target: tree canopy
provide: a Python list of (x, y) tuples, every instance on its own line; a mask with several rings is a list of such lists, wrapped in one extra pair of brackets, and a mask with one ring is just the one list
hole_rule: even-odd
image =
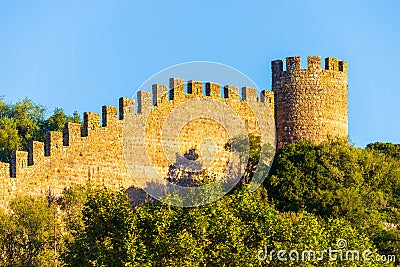
[[(122, 191), (114, 192), (107, 189), (101, 189), (90, 196), (83, 209), (84, 230), (76, 234), (74, 240), (68, 244), (63, 258), (67, 266), (263, 266), (267, 263), (271, 266), (309, 266), (310, 262), (305, 260), (283, 261), (274, 256), (265, 255), (265, 249), (290, 251), (297, 249), (300, 253), (305, 249), (320, 252), (330, 247), (334, 250), (338, 239), (345, 239), (350, 249), (361, 251), (370, 250), (374, 256), (377, 252), (369, 238), (344, 219), (332, 219), (324, 220), (305, 211), (280, 213), (265, 201), (265, 192), (250, 193), (244, 185), (242, 188), (213, 203), (194, 208), (183, 208), (170, 206), (162, 203), (140, 205), (131, 210), (126, 194)], [(320, 260), (313, 259), (311, 254), (311, 262), (320, 266), (337, 266), (338, 262), (332, 261), (327, 257)], [(342, 260), (339, 266), (353, 266), (355, 262)], [(381, 263), (374, 262), (364, 266), (380, 266)]]
[[(270, 174), (266, 177), (265, 184), (270, 201), (281, 211), (293, 211), (306, 210), (324, 218), (343, 218), (368, 234), (381, 251), (387, 251), (391, 242), (391, 253), (400, 256), (400, 235), (398, 231), (385, 230), (382, 222), (388, 222), (400, 226), (400, 165), (398, 160), (389, 155), (393, 155), (393, 145), (380, 146), (380, 149), (362, 149), (353, 147), (342, 141), (332, 141), (317, 145), (305, 141), (287, 146), (276, 154)], [(384, 147), (390, 148), (387, 152)]]
[(43, 106), (35, 103), (28, 99), (21, 100), (15, 103), (7, 103), (0, 97), (0, 161), (9, 162), (11, 153), (14, 150), (28, 150), (28, 145), (31, 140), (44, 141), (48, 131), (62, 131), (66, 122), (73, 122), (80, 123), (80, 118), (77, 112), (75, 111), (72, 116), (67, 116), (61, 108), (55, 108), (52, 115), (45, 119), (46, 110)]

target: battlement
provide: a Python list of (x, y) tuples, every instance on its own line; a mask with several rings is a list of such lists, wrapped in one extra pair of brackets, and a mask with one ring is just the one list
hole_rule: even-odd
[(10, 171), (10, 177), (12, 178), (16, 178), (20, 171), (22, 169), (28, 166), (28, 152), (24, 151), (13, 151), (11, 156)]
[(321, 58), (320, 56), (307, 56), (307, 69), (301, 69), (301, 56), (295, 56), (291, 57), (286, 57), (286, 70), (283, 69), (283, 60), (272, 60), (271, 65), (272, 74), (278, 74), (283, 72), (287, 73), (291, 73), (297, 71), (303, 70), (316, 71), (336, 71), (340, 72), (347, 73), (347, 62), (336, 58), (325, 58), (325, 62), (324, 69), (322, 69)]
[(36, 163), (43, 161), (45, 154), (45, 147), (43, 142), (33, 141), (32, 140), (29, 144), (28, 151), (28, 165), (30, 166), (35, 164)]
[(261, 102), (261, 92), (258, 98), (257, 95), (257, 91), (255, 88), (247, 87), (243, 87), (240, 89), (236, 86), (230, 85), (226, 85), (222, 86), (216, 83), (210, 82), (206, 82), (204, 83), (200, 81), (189, 80), (187, 85), (184, 80), (179, 78), (170, 78), (169, 88), (169, 92), (166, 93), (166, 86), (157, 84), (153, 85), (153, 105), (156, 105), (156, 99), (160, 102), (159, 96), (163, 95), (167, 95), (169, 93), (168, 98), (170, 100), (174, 100), (178, 101), (193, 97), (209, 97), (230, 99)]
[[(182, 102), (194, 97), (206, 97), (219, 98), (229, 100), (238, 100), (260, 102), (263, 97), (261, 93), (258, 97), (256, 88), (243, 87), (239, 90), (238, 86), (228, 85), (220, 86), (222, 85), (212, 82), (205, 82), (190, 80), (186, 83), (184, 79), (178, 78), (169, 78), (169, 86), (160, 84), (152, 84), (151, 92), (143, 91), (137, 91), (137, 106), (135, 107), (134, 101), (126, 98), (120, 98), (120, 113), (119, 118), (123, 120), (127, 113), (131, 114), (140, 114), (149, 112), (151, 108), (167, 102), (174, 103)], [(127, 110), (130, 105), (130, 111)], [(132, 110), (136, 110), (137, 112), (132, 112)]]
[(154, 84), (152, 86), (152, 103), (155, 107), (156, 106), (160, 104), (167, 99), (168, 99), (168, 88), (166, 85)]
[(206, 84), (206, 96), (216, 97), (220, 97), (221, 95), (221, 87), (220, 85), (216, 83), (209, 82), (207, 83)]
[[(209, 106), (203, 103), (217, 103), (213, 101), (193, 101), (192, 103), (202, 103), (195, 111), (205, 108), (207, 112), (215, 112), (215, 116), (229, 125), (233, 120), (223, 112), (230, 109), (241, 121), (249, 133), (260, 134), (260, 127), (255, 114), (265, 117), (273, 114), (274, 92), (263, 90), (258, 97), (256, 88), (246, 87), (239, 89), (237, 86), (191, 80), (187, 82), (179, 78), (169, 78), (169, 85), (153, 84), (150, 92), (138, 91), (135, 99), (120, 97), (118, 107), (106, 105), (101, 107), (101, 113), (83, 112), (83, 124), (66, 123), (63, 131), (52, 131), (47, 133), (45, 142), (31, 141), (27, 151), (13, 151), (10, 163), (0, 162), (0, 207), (6, 208), (15, 195), (22, 194), (43, 195), (49, 188), (57, 194), (73, 184), (94, 183), (116, 188), (137, 186), (136, 180), (147, 176), (150, 165), (146, 165), (150, 156), (159, 170), (167, 170), (171, 163), (162, 154), (163, 125), (170, 112), (196, 98), (207, 99), (218, 99), (220, 110), (214, 110), (215, 106)], [(183, 150), (197, 146), (206, 138), (211, 139), (220, 147), (216, 160), (210, 168), (221, 173), (227, 165), (225, 161), (229, 158), (223, 147), (230, 140), (225, 129), (220, 124), (200, 116), (191, 120), (185, 125), (179, 138), (180, 146)], [(128, 167), (126, 159), (126, 145), (133, 148), (137, 162), (134, 174)], [(131, 140), (132, 144), (125, 144), (123, 137), (126, 127), (133, 136)], [(143, 133), (146, 137), (148, 148), (143, 148)]]
[(103, 106), (102, 109), (102, 126), (105, 127), (113, 125), (115, 125), (118, 119), (117, 108), (113, 106)]
[(222, 86), (219, 84), (211, 82), (205, 82), (203, 87), (203, 82), (191, 80), (186, 84), (184, 80), (179, 78), (170, 78), (169, 91), (167, 85), (155, 84), (152, 85), (151, 92), (141, 91), (137, 91), (137, 107), (133, 99), (121, 97), (119, 100), (119, 107), (104, 105), (101, 109), (101, 114), (92, 112), (84, 112), (82, 125), (75, 123), (66, 123), (63, 132), (53, 131), (47, 133), (45, 142), (31, 141), (29, 144), (28, 151), (13, 151), (9, 168), (9, 173), (8, 177), (16, 178), (30, 171), (36, 165), (43, 165), (50, 157), (61, 158), (70, 153), (67, 147), (79, 147), (93, 136), (101, 134), (107, 135), (106, 129), (110, 129), (114, 127), (121, 128), (125, 119), (130, 118), (138, 118), (149, 113), (153, 109), (163, 104), (172, 106), (188, 99), (195, 97), (207, 97), (218, 98), (222, 101), (244, 101), (257, 102), (264, 105), (268, 105), (273, 111), (274, 96), (273, 92), (265, 90), (260, 93), (258, 98), (256, 88), (246, 87), (242, 87), (240, 91), (236, 86), (228, 85)]
[[(286, 57), (285, 63), (281, 60), (271, 61), (272, 77), (272, 91), (262, 90), (258, 96), (256, 88), (243, 87), (191, 80), (186, 83), (182, 78), (169, 78), (169, 85), (153, 84), (149, 91), (137, 91), (136, 100), (123, 97), (119, 99), (119, 107), (109, 106), (102, 106), (100, 114), (86, 111), (83, 115), (83, 124), (67, 123), (62, 132), (49, 132), (44, 143), (35, 141), (30, 142), (28, 151), (13, 151), (10, 164), (0, 162), (0, 206), (5, 207), (16, 194), (27, 194), (42, 195), (50, 188), (57, 194), (70, 185), (90, 182), (116, 188), (137, 186), (137, 182), (155, 169), (167, 171), (171, 163), (162, 152), (165, 148), (162, 140), (166, 137), (168, 146), (175, 142), (169, 131), (162, 128), (166, 125), (172, 129), (181, 129), (179, 136), (179, 154), (190, 148), (197, 147), (205, 139), (212, 139), (221, 153), (215, 156), (216, 160), (210, 168), (214, 170), (223, 170), (227, 165), (225, 160), (230, 157), (223, 148), (229, 138), (225, 128), (214, 121), (201, 117), (192, 116), (190, 121), (183, 125), (181, 120), (165, 123), (172, 111), (184, 106), (182, 113), (187, 113), (188, 107), (184, 104), (202, 103), (197, 106), (191, 106), (195, 113), (204, 108), (215, 115), (218, 119), (237, 129), (231, 118), (237, 117), (249, 133), (258, 135), (262, 134), (261, 129), (276, 130), (276, 143), (279, 148), (303, 140), (310, 140), (316, 143), (322, 142), (329, 137), (348, 138), (348, 109), (347, 62), (336, 58), (325, 58), (323, 63), (320, 56), (308, 56), (307, 61), (307, 68), (302, 68), (300, 56)], [(271, 120), (275, 116), (275, 126), (271, 123), (260, 124), (258, 118), (267, 116)], [(221, 107), (208, 106), (206, 101), (197, 101), (197, 98), (208, 99), (214, 104), (217, 99)], [(126, 156), (136, 161), (128, 171)], [(133, 138), (123, 139), (126, 129)], [(233, 112), (232, 116), (226, 116), (227, 107)]]
[(79, 140), (82, 134), (81, 127), (81, 125), (77, 123), (73, 123), (67, 122), (64, 128), (63, 135), (63, 145), (65, 146), (69, 146), (70, 144)]

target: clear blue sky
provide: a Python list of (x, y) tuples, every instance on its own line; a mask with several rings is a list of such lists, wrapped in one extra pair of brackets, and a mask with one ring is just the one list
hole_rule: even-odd
[(151, 75), (169, 66), (184, 62), (197, 60), (218, 62), (229, 65), (247, 74), (260, 88), (269, 89), (271, 81), (270, 61), (288, 56), (299, 55), (303, 58), (303, 67), (306, 67), (306, 56), (314, 55), (337, 57), (349, 62), (349, 132), (351, 140), (359, 147), (378, 140), (400, 143), (400, 64), (400, 5), (398, 1), (229, 1), (222, 0), (202, 1), (23, 1), (0, 1), (0, 95), (4, 95), (6, 101), (14, 101), (27, 97), (46, 106), (51, 111), (56, 107), (62, 107), (68, 114), (75, 110), (100, 112), (102, 105), (116, 105), (120, 96), (130, 96)]

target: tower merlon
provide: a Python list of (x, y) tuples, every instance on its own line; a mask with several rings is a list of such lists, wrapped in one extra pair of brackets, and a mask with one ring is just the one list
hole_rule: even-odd
[(63, 133), (58, 131), (51, 131), (46, 134), (45, 150), (45, 156), (49, 156), (55, 154), (59, 151), (60, 151), (63, 145)]
[(90, 132), (91, 131), (95, 130), (95, 129), (100, 127), (100, 114), (91, 112), (84, 112), (83, 135), (82, 133), (82, 136), (88, 136)]
[(27, 167), (28, 159), (28, 152), (24, 151), (13, 151), (11, 155), (10, 172), (10, 177), (13, 178), (17, 178), (17, 177), (22, 169), (23, 168)]
[(128, 117), (133, 115), (135, 110), (135, 102), (133, 99), (129, 98), (122, 97), (120, 98), (119, 99), (119, 119), (122, 120), (123, 120)]
[(271, 68), (272, 74), (282, 72), (283, 70), (283, 61), (279, 59), (280, 60), (275, 60), (271, 61)]
[(65, 146), (69, 146), (74, 142), (75, 142), (80, 139), (81, 135), (81, 124), (77, 123), (66, 122), (63, 133), (63, 145)]
[(45, 146), (43, 142), (35, 141), (33, 141), (33, 140), (29, 142), (28, 149), (28, 165), (30, 166), (35, 164), (36, 163), (43, 161), (45, 154)]
[(295, 56), (291, 57), (287, 57), (286, 60), (286, 71), (291, 72), (291, 71), (300, 70), (301, 68), (301, 57), (299, 56)]
[(172, 100), (176, 100), (184, 96), (184, 89), (185, 83), (184, 79), (176, 78), (170, 78), (169, 81), (170, 96), (169, 99)]
[(215, 83), (211, 82), (207, 82), (206, 85), (206, 96), (219, 97), (221, 96), (221, 88), (220, 84)]
[(138, 91), (137, 94), (137, 101), (138, 107), (137, 112), (140, 114), (148, 112), (151, 108), (151, 99), (152, 97), (150, 92), (142, 91)]
[(348, 66), (346, 61), (344, 61), (340, 60), (339, 63), (339, 71), (341, 71), (345, 73), (347, 73), (348, 70)]
[(337, 58), (333, 58), (327, 57), (329, 58), (325, 58), (325, 70), (332, 70), (337, 71), (339, 70), (338, 63), (339, 60)]
[(321, 70), (321, 57), (319, 56), (308, 56), (307, 60), (308, 62), (308, 69), (311, 70)]
[(256, 88), (246, 87), (242, 87), (242, 99), (248, 101), (257, 101), (257, 90)]
[(225, 85), (224, 88), (224, 98), (237, 99), (239, 99), (239, 88), (236, 86), (229, 85)]
[(279, 59), (280, 60), (275, 60), (271, 61), (271, 65), (272, 83), (272, 88), (274, 88), (274, 84), (276, 84), (277, 80), (278, 82), (283, 72), (283, 61)]
[(329, 58), (325, 58), (325, 70), (328, 70), (339, 71), (347, 73), (347, 62), (340, 60), (336, 58), (332, 58), (328, 57)]
[(264, 102), (270, 104), (272, 103), (273, 104), (274, 97), (274, 93), (272, 91), (266, 90), (262, 90), (260, 94), (260, 102)]
[(168, 99), (168, 87), (165, 85), (157, 84), (153, 84), (152, 87), (152, 104), (155, 106), (157, 106), (157, 104), (161, 103), (163, 99)]
[(198, 96), (202, 96), (203, 94), (203, 88), (202, 83), (201, 81), (197, 81), (191, 80), (189, 81), (188, 82), (188, 94), (190, 94)]
[(118, 116), (117, 112), (117, 108), (114, 106), (102, 106), (102, 126), (104, 127), (109, 126), (116, 125)]

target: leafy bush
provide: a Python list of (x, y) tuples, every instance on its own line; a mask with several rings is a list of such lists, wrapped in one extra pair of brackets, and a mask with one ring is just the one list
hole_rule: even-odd
[[(309, 142), (301, 142), (287, 146), (277, 153), (270, 174), (264, 182), (270, 199), (280, 211), (297, 211), (304, 209), (324, 218), (342, 218), (351, 222), (354, 226), (366, 231), (382, 252), (387, 252), (385, 241), (390, 242), (389, 238), (393, 239), (393, 235), (397, 235), (397, 240), (392, 245), (391, 254), (395, 254), (400, 257), (399, 232), (388, 235), (383, 228), (383, 221), (400, 224), (400, 165), (398, 161), (375, 150), (355, 148), (342, 141), (331, 141), (319, 145), (315, 145)], [(380, 233), (380, 238), (376, 238), (376, 232)]]
[(53, 217), (54, 211), (54, 206), (49, 207), (46, 198), (44, 197), (19, 196), (10, 204), (12, 212), (11, 214), (0, 212), (0, 248), (2, 252), (0, 255), (0, 266), (53, 266), (54, 260), (53, 243), (54, 245), (54, 225), (55, 221)]
[[(160, 203), (141, 205), (131, 211), (126, 195), (122, 192), (113, 192), (104, 188), (90, 195), (84, 209), (83, 217), (85, 224), (84, 230), (77, 234), (74, 242), (68, 245), (65, 259), (68, 266), (236, 266), (303, 266), (315, 265), (322, 266), (354, 266), (354, 261), (330, 261), (326, 255), (322, 261), (279, 261), (276, 254), (270, 259), (268, 255), (264, 261), (257, 258), (264, 255), (265, 248), (289, 251), (296, 249), (300, 251), (307, 250), (323, 251), (329, 248), (335, 249), (337, 239), (342, 238), (346, 239), (349, 249), (362, 251), (369, 250), (376, 256), (376, 251), (367, 237), (352, 226), (345, 219), (330, 219), (326, 221), (304, 211), (296, 213), (280, 213), (265, 201), (265, 192), (251, 193), (245, 187), (217, 201), (207, 205), (193, 208), (174, 207)], [(361, 262), (366, 266), (382, 266), (376, 262)]]

